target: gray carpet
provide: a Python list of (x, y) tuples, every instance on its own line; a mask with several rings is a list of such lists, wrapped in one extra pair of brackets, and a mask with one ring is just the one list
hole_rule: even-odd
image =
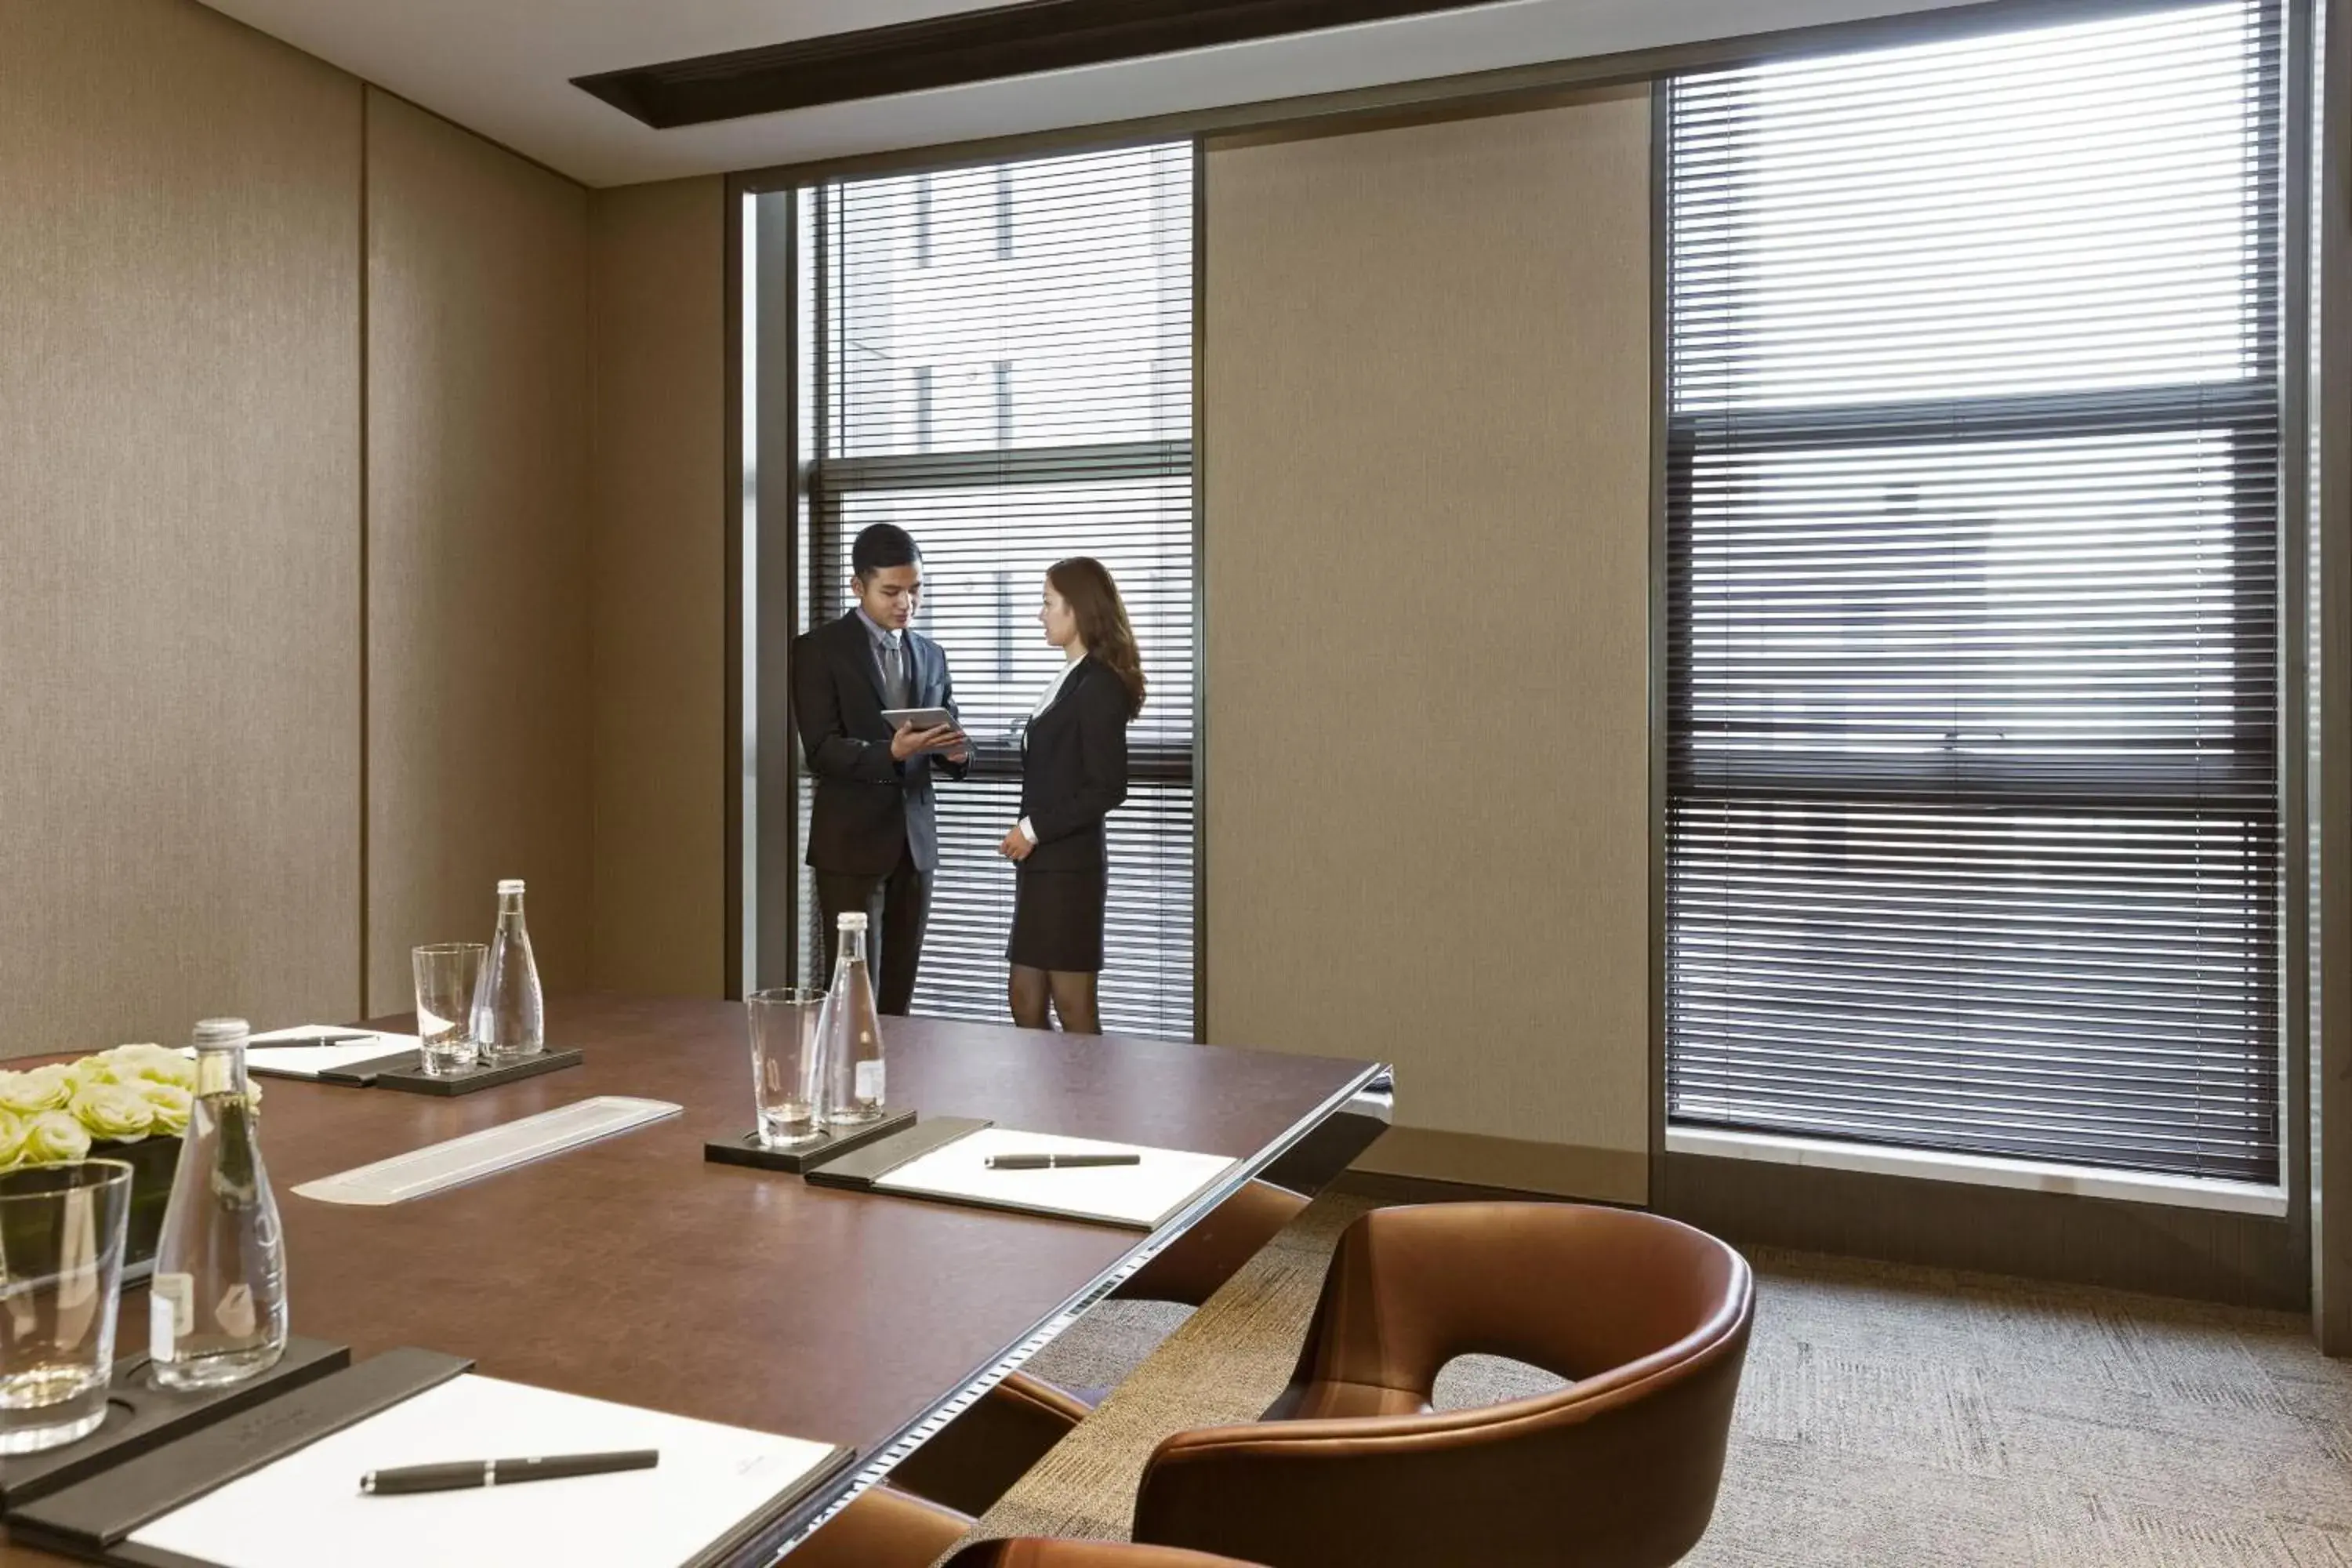
[[(1722, 1495), (1709, 1536), (1688, 1562), (1711, 1568), (2017, 1563), (2053, 1568), (2352, 1568), (2352, 1366), (2318, 1356), (2301, 1318), (1978, 1276), (1764, 1251), (1755, 1255), (1760, 1301)], [(1039, 1356), (1031, 1370), (1069, 1386), (1116, 1386), (1100, 1409), (994, 1509), (977, 1532), (1122, 1538), (1142, 1459), (1168, 1431), (1254, 1415), (1286, 1381), (1331, 1242), (1364, 1200), (1326, 1197), (1198, 1313), (1150, 1303), (1105, 1302)], [(1514, 1363), (1464, 1357), (1441, 1379), (1437, 1403), (1449, 1409), (1520, 1396), (1557, 1381)]]

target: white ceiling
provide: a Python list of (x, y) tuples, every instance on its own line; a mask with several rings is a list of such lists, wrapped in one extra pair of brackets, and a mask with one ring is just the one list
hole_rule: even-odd
[(1111, 121), (1955, 5), (1965, 0), (1504, 0), (1471, 9), (1055, 73), (656, 132), (569, 84), (576, 76), (979, 8), (967, 0), (205, 0), (212, 6), (593, 185), (608, 185)]

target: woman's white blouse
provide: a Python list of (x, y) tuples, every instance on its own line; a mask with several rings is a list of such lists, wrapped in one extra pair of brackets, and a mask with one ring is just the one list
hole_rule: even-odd
[(1084, 658), (1067, 659), (1047, 686), (1032, 710), (1031, 717), (1033, 721), (1048, 710), (1058, 698), (1059, 693), (1072, 672)]

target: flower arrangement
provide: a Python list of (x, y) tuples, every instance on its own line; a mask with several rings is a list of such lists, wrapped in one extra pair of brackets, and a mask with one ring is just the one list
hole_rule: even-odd
[[(0, 1073), (0, 1171), (22, 1164), (77, 1161), (88, 1155), (94, 1142), (131, 1143), (154, 1136), (177, 1137), (187, 1128), (196, 1081), (196, 1063), (186, 1054), (153, 1044), (128, 1044), (73, 1062)], [(249, 1093), (257, 1103), (260, 1087), (252, 1085)]]

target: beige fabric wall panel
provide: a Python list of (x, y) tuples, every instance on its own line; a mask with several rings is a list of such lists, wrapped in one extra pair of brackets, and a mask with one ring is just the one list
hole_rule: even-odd
[(645, 994), (724, 994), (725, 321), (724, 182), (715, 176), (598, 192), (591, 197), (593, 372), (594, 909), (593, 978), (600, 987)]
[(583, 984), (591, 970), (592, 889), (589, 561), (591, 523), (586, 500), (588, 285), (585, 190), (373, 89), (368, 93), (368, 991), (373, 1009), (404, 1009), (414, 1002), (407, 950), (424, 941), (487, 940), (495, 923), (495, 879), (517, 875), (529, 880), (528, 914), (541, 974), (551, 988)]
[[(1649, 101), (1639, 88), (1534, 112), (1303, 141), (1213, 147), (1206, 162), (1205, 503), (1208, 992), (1213, 1039), (1396, 1061), (1400, 1125), (1630, 1156), (1647, 1150), (1647, 623), (1649, 540)], [(1646, 1179), (1639, 1158), (1561, 1163), (1621, 1173), (1601, 1196), (1640, 1199)]]
[(349, 1015), (358, 1002), (359, 85), (352, 79), (184, 0), (0, 0), (0, 1056), (182, 1037), (194, 1017), (235, 1011), (268, 1025)]

